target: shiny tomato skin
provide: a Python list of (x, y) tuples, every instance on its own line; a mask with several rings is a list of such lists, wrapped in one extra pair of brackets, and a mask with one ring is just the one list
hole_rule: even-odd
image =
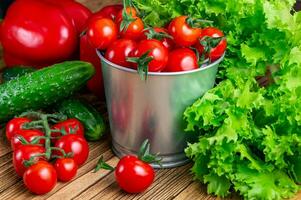
[[(137, 12), (135, 8), (131, 7), (126, 7), (126, 13), (134, 18), (137, 17)], [(118, 13), (116, 17), (116, 21), (117, 23), (121, 23), (122, 19), (123, 21), (123, 15), (122, 17), (124, 9), (121, 9)]]
[(148, 71), (151, 72), (159, 72), (163, 70), (165, 68), (168, 61), (168, 51), (166, 47), (160, 41), (153, 39), (149, 39), (151, 40), (143, 40), (138, 43), (137, 49), (133, 52), (134, 57), (140, 57), (148, 51), (150, 51), (148, 55), (149, 56), (153, 58), (153, 59), (148, 65)]
[(201, 29), (197, 28), (193, 28), (189, 26), (186, 22), (187, 16), (181, 16), (174, 18), (170, 23), (168, 29), (169, 33), (173, 38), (177, 46), (188, 47), (194, 45), (197, 41), (201, 32)]
[(106, 6), (102, 8), (98, 11), (94, 13), (92, 18), (95, 17), (99, 17), (110, 18), (115, 21), (119, 12), (120, 12), (121, 9), (122, 11), (123, 6), (119, 4), (114, 4), (116, 5), (112, 5)]
[(196, 54), (195, 53), (195, 52), (188, 48), (179, 48), (169, 52), (168, 58), (168, 62), (166, 67), (164, 71), (169, 72), (174, 72), (185, 71), (194, 70), (199, 68)]
[(31, 122), (31, 119), (22, 117), (23, 118), (14, 118), (7, 123), (6, 126), (6, 130), (5, 128), (7, 140), (10, 141), (13, 136), (15, 135), (16, 131), (18, 131), (22, 129), (22, 125), (26, 123)]
[[(27, 142), (31, 142), (37, 137), (45, 136), (43, 132), (39, 130), (18, 130), (15, 135), (12, 137), (11, 142), (12, 149), (15, 150), (19, 148), (19, 147), (23, 145), (20, 139), (19, 140), (19, 136), (22, 136)], [(37, 145), (44, 145), (45, 143), (45, 139), (40, 139)]]
[(128, 39), (119, 39), (112, 43), (108, 48), (105, 54), (105, 58), (114, 63), (115, 64), (126, 67), (129, 67), (133, 64), (125, 60), (127, 59), (125, 58), (129, 57), (132, 52), (137, 48), (137, 44), (135, 41)]
[(86, 34), (81, 36), (80, 41), (80, 60), (84, 61), (89, 62), (93, 65), (95, 69), (95, 73), (93, 77), (87, 82), (87, 86), (90, 91), (100, 99), (104, 99), (104, 89), (102, 73), (100, 60), (96, 52), (95, 48), (92, 47), (88, 40), (88, 38)]
[(45, 194), (51, 191), (55, 186), (57, 182), (57, 175), (55, 170), (53, 166), (49, 163), (45, 161), (40, 161), (35, 164), (29, 167), (25, 172), (23, 176), (23, 181), (25, 185), (32, 193), (40, 195)]
[[(205, 55), (210, 58), (211, 61), (214, 61), (220, 58), (224, 53), (227, 47), (227, 43), (226, 39), (224, 39), (220, 41), (218, 45), (210, 50), (209, 55)], [(201, 35), (200, 34), (200, 39), (201, 39), (207, 36), (208, 37), (213, 37), (211, 38), (219, 37), (223, 37), (224, 35), (219, 29), (212, 27), (208, 27), (203, 29)], [(199, 43), (201, 42), (197, 42), (195, 46), (201, 55), (202, 54), (204, 53), (204, 47)]]
[(98, 18), (98, 19), (91, 21), (91, 22), (88, 27), (87, 34), (88, 39), (90, 43), (93, 47), (101, 50), (105, 50), (109, 45), (117, 39), (117, 35), (118, 31), (117, 26), (114, 22), (113, 20), (106, 18)]
[(116, 167), (115, 172), (115, 177), (117, 182), (120, 187), (120, 188), (129, 193), (137, 193), (142, 192), (145, 190), (153, 183), (155, 175), (153, 168), (147, 163), (144, 162), (140, 160), (135, 156), (134, 156), (129, 155), (122, 158), (121, 158)]
[[(89, 146), (86, 140), (82, 136), (76, 135), (70, 134), (72, 135), (66, 135), (62, 137), (55, 143), (55, 147), (61, 148), (67, 153), (68, 153), (72, 152), (74, 161), (80, 166), (81, 165), (87, 160), (89, 153)], [(59, 152), (55, 152), (56, 155), (58, 155), (62, 156), (63, 155)]]
[[(74, 118), (70, 118), (62, 122), (60, 122), (52, 126), (52, 129), (58, 130), (62, 130), (62, 129), (66, 131), (66, 134), (74, 134), (84, 136), (84, 127), (80, 121)], [(51, 137), (61, 137), (62, 135), (61, 133), (57, 132), (52, 132), (51, 135)], [(52, 143), (55, 144), (55, 143), (59, 138), (55, 139), (52, 139)]]
[(62, 61), (71, 57), (75, 51), (77, 46), (77, 33), (75, 28), (68, 16), (59, 8), (53, 4), (42, 1), (30, 0), (24, 0), (20, 1), (16, 1), (11, 5), (3, 22), (3, 25), (1, 29), (2, 41), (3, 49), (8, 53), (22, 59), (22, 58), (35, 63), (54, 63)]
[(76, 29), (78, 34), (81, 34), (85, 29), (87, 25), (87, 20), (92, 16), (92, 12), (86, 7), (80, 3), (77, 2), (72, 0), (55, 0), (57, 1), (51, 0), (43, 0), (51, 3), (52, 3), (62, 9), (68, 17), (69, 17)]
[(135, 21), (131, 22), (127, 28), (128, 29), (120, 31), (120, 34), (122, 38), (130, 39), (135, 40), (139, 40), (141, 37), (141, 33), (142, 35), (144, 28), (144, 24), (140, 17), (135, 17)]
[(69, 181), (75, 177), (77, 173), (78, 167), (74, 159), (70, 158), (60, 158), (56, 160), (54, 164), (54, 167), (57, 173), (58, 180), (64, 182), (65, 182)]
[[(173, 49), (175, 45), (173, 40), (171, 38), (167, 38), (165, 37), (160, 40), (162, 43), (169, 51)], [(168, 31), (164, 28), (157, 27), (153, 28), (155, 32), (159, 33), (163, 33), (168, 34)], [(141, 40), (147, 39), (147, 35), (149, 32), (149, 30), (144, 30), (142, 34)]]
[[(27, 168), (23, 165), (23, 161), (31, 159), (30, 158), (30, 157), (35, 155), (45, 153), (45, 148), (40, 146), (34, 145), (24, 145), (22, 146), (21, 146), (13, 152), (13, 165), (16, 172), (20, 177), (22, 177), (26, 169)], [(41, 160), (45, 160), (45, 157), (41, 156), (35, 158), (35, 161)]]

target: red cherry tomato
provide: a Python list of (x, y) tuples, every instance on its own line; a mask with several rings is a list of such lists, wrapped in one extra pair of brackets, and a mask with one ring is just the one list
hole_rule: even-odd
[[(171, 38), (165, 37), (164, 37), (161, 39), (160, 40), (165, 47), (170, 51), (175, 46), (174, 42)], [(168, 34), (168, 31), (164, 28), (154, 27), (156, 28), (153, 28), (155, 32), (159, 33)], [(149, 34), (149, 30), (145, 30), (144, 32), (143, 30), (142, 38), (140, 39), (147, 39), (147, 35)], [(155, 39), (157, 38), (152, 38)]]
[(187, 17), (188, 16), (180, 16), (175, 18), (174, 18), (169, 25), (168, 30), (170, 34), (174, 39), (175, 43), (180, 46), (187, 47), (194, 45), (197, 41), (201, 32), (201, 29), (197, 28), (193, 28), (188, 25), (186, 21)]
[(15, 1), (9, 8), (2, 25), (1, 34), (3, 49), (11, 55), (16, 56), (19, 60), (23, 59), (37, 63), (56, 63), (70, 58), (75, 52), (77, 45), (77, 33), (75, 28), (68, 16), (58, 7), (51, 3), (45, 1), (29, 0), (24, 0), (20, 1)]
[(101, 99), (104, 99), (104, 91), (102, 74), (101, 65), (100, 59), (96, 53), (96, 49), (92, 47), (88, 40), (88, 38), (86, 34), (80, 37), (80, 60), (84, 61), (89, 62), (94, 65), (95, 71), (95, 75), (87, 82), (87, 86), (90, 91), (94, 94)]
[[(81, 122), (78, 120), (74, 118), (71, 118), (57, 124), (53, 125), (52, 129), (58, 130), (62, 130), (62, 129), (66, 131), (66, 134), (74, 134), (84, 136), (84, 128)], [(59, 132), (52, 132), (51, 135), (51, 137), (57, 137), (57, 139), (52, 139), (53, 145), (58, 139), (58, 138), (62, 136), (63, 135)]]
[(144, 162), (140, 160), (135, 156), (126, 156), (122, 158), (121, 158), (117, 165), (115, 170), (115, 174), (116, 180), (119, 186), (125, 191), (129, 193), (137, 193), (141, 192), (145, 190), (151, 185), (154, 180), (155, 175), (153, 169), (149, 164)]
[(199, 68), (196, 54), (190, 49), (188, 48), (179, 48), (169, 52), (168, 58), (168, 62), (166, 67), (164, 71), (170, 72), (187, 71), (197, 69)]
[(120, 30), (120, 26), (123, 20), (124, 20), (122, 14), (123, 16), (123, 10), (120, 10), (117, 16), (116, 20), (121, 36), (122, 37), (127, 39), (138, 40), (140, 39), (144, 29), (144, 24), (141, 18), (137, 17), (137, 13), (134, 7), (127, 7), (126, 9), (126, 13), (135, 19), (134, 21), (129, 23), (128, 27), (126, 29)]
[(151, 72), (158, 72), (162, 71), (165, 67), (167, 63), (168, 59), (168, 51), (166, 47), (160, 41), (153, 39), (149, 39), (151, 40), (144, 40), (140, 41), (137, 48), (134, 52), (134, 57), (140, 57), (148, 51), (149, 51), (148, 57), (149, 56), (153, 58), (153, 59), (148, 65), (148, 71)]
[(133, 64), (125, 60), (127, 59), (125, 58), (129, 57), (132, 52), (136, 49), (137, 45), (135, 41), (127, 39), (119, 39), (110, 45), (105, 54), (105, 58), (114, 63), (125, 67), (129, 67)]
[[(137, 12), (135, 8), (131, 7), (126, 7), (126, 13), (131, 16), (133, 17), (137, 17)], [(116, 22), (118, 23), (122, 23), (121, 22), (123, 19), (123, 9), (121, 9), (118, 13), (116, 18)]]
[(103, 50), (105, 49), (113, 42), (117, 39), (117, 34), (118, 30), (116, 25), (113, 21), (113, 20), (106, 18), (101, 18), (94, 20), (89, 24), (87, 32), (87, 36), (90, 43), (93, 47), (99, 49)]
[[(227, 47), (227, 43), (226, 39), (222, 39), (216, 46), (209, 51), (209, 55), (205, 55), (210, 58), (211, 61), (214, 61), (220, 58), (224, 53)], [(200, 36), (200, 40), (207, 36), (208, 37), (212, 38), (223, 37), (224, 35), (219, 29), (212, 27), (208, 27), (203, 29), (201, 34)], [(202, 54), (204, 53), (204, 48), (201, 44), (200, 42), (197, 42), (195, 46), (201, 55)]]
[[(62, 137), (56, 142), (55, 147), (58, 147), (62, 149), (67, 153), (68, 153), (72, 152), (74, 161), (79, 165), (81, 165), (87, 160), (89, 153), (89, 146), (87, 142), (82, 136), (76, 135), (70, 134), (72, 135), (66, 135)], [(61, 152), (55, 152), (56, 155), (62, 156)]]
[[(18, 130), (15, 135), (12, 137), (11, 142), (12, 149), (15, 150), (19, 148), (19, 147), (23, 145), (20, 138), (19, 138), (20, 136), (24, 138), (27, 142), (32, 142), (35, 138), (44, 136), (44, 133), (42, 131), (38, 130)], [(37, 144), (41, 144), (41, 145), (45, 144), (45, 139), (41, 139)]]
[(76, 162), (71, 158), (59, 158), (61, 159), (57, 159), (54, 164), (54, 167), (57, 173), (58, 179), (59, 180), (63, 182), (65, 182), (69, 181), (75, 177), (77, 172), (78, 167), (77, 166)]
[(101, 9), (98, 11), (94, 13), (92, 18), (96, 18), (100, 17), (109, 18), (115, 21), (120, 10), (122, 10), (123, 6), (119, 4), (115, 4), (117, 5), (112, 5), (106, 6)]
[(53, 166), (47, 162), (45, 161), (40, 161), (35, 164), (29, 167), (26, 171), (23, 176), (23, 180), (26, 187), (32, 192), (39, 195), (45, 194), (51, 191), (55, 186), (57, 182), (57, 175), (55, 170)]
[(65, 13), (72, 21), (78, 33), (79, 34), (83, 32), (86, 27), (86, 25), (87, 21), (92, 14), (92, 12), (86, 7), (80, 3), (77, 2), (72, 0), (55, 0), (57, 1), (49, 0), (45, 0), (48, 1), (50, 3), (52, 3), (62, 9)]
[[(25, 160), (29, 160), (32, 156), (38, 155), (44, 153), (45, 153), (45, 148), (40, 146), (32, 145), (23, 145), (25, 146), (21, 146), (13, 152), (13, 165), (17, 174), (21, 177), (22, 177), (26, 169), (26, 168), (23, 164), (23, 163)], [(39, 157), (35, 157), (34, 161), (43, 160), (45, 160), (45, 157), (41, 156), (37, 156)]]
[(11, 120), (6, 124), (6, 136), (8, 141), (10, 141), (13, 136), (14, 136), (16, 132), (22, 129), (22, 125), (26, 123), (31, 122), (31, 120), (27, 118), (15, 118)]

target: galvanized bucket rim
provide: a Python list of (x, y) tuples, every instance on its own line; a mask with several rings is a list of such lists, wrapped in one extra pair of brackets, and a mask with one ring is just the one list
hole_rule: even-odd
[[(204, 67), (200, 67), (199, 69), (186, 71), (178, 72), (148, 72), (148, 76), (175, 76), (179, 75), (195, 73), (201, 71), (206, 70), (220, 63), (223, 59), (225, 55), (225, 52), (219, 59), (212, 63)], [(119, 70), (131, 73), (137, 73), (137, 70), (132, 69), (115, 64), (108, 60), (102, 55), (101, 51), (97, 50), (96, 51), (97, 55), (99, 56), (101, 60), (102, 60), (111, 66)]]

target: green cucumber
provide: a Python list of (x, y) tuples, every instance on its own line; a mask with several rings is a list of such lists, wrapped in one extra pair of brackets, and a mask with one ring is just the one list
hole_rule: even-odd
[(2, 76), (3, 82), (6, 82), (14, 79), (29, 73), (31, 73), (35, 71), (36, 71), (36, 69), (29, 67), (18, 66), (10, 68), (5, 68), (3, 71)]
[(95, 73), (94, 68), (90, 63), (79, 61), (69, 61), (61, 63), (24, 75), (0, 85), (0, 122), (3, 122), (25, 111), (41, 109), (58, 102), (70, 96), (74, 92), (82, 87)]
[(101, 115), (95, 108), (79, 100), (69, 99), (70, 100), (65, 100), (60, 104), (57, 107), (57, 111), (63, 114), (67, 115), (68, 118), (75, 118), (79, 120), (84, 125), (85, 129), (85, 138), (90, 141), (94, 141), (98, 140), (102, 137), (105, 132), (106, 128), (105, 123), (102, 116)]

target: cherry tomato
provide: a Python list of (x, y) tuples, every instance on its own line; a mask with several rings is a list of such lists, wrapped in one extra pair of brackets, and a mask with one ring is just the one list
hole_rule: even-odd
[(8, 141), (10, 141), (13, 136), (15, 135), (16, 131), (18, 131), (22, 129), (22, 125), (26, 123), (31, 122), (31, 120), (27, 118), (15, 118), (11, 120), (6, 124), (6, 136)]
[(113, 20), (116, 20), (118, 14), (121, 9), (122, 11), (123, 6), (119, 4), (115, 4), (117, 5), (112, 5), (106, 6), (101, 9), (93, 14), (92, 18), (97, 17), (95, 18), (100, 17), (109, 18)]
[(95, 71), (95, 75), (87, 82), (87, 86), (90, 91), (94, 94), (101, 99), (104, 99), (104, 91), (102, 73), (101, 67), (101, 63), (97, 54), (96, 53), (95, 48), (92, 47), (88, 40), (87, 34), (81, 36), (80, 41), (80, 60), (84, 61), (89, 62), (94, 65)]
[(105, 54), (105, 58), (114, 63), (125, 67), (129, 67), (133, 64), (127, 61), (126, 62), (126, 58), (136, 49), (137, 45), (135, 41), (127, 39), (119, 39), (110, 45)]
[[(74, 118), (71, 118), (57, 124), (53, 125), (53, 127), (52, 128), (56, 130), (62, 130), (62, 129), (66, 131), (66, 134), (74, 134), (84, 136), (84, 128), (81, 122), (78, 120)], [(51, 137), (57, 137), (57, 139), (52, 139), (53, 145), (58, 139), (58, 138), (62, 136), (62, 134), (58, 132), (52, 132), (51, 135)]]
[(149, 164), (144, 162), (140, 160), (135, 156), (129, 156), (131, 155), (121, 158), (116, 167), (115, 172), (115, 176), (116, 180), (120, 187), (121, 188), (125, 191), (129, 193), (137, 193), (141, 192), (145, 190), (151, 185), (154, 180), (155, 175), (153, 169)]
[(141, 18), (137, 17), (137, 13), (135, 9), (132, 7), (127, 7), (126, 9), (126, 13), (135, 19), (135, 20), (131, 22), (130, 21), (128, 26), (126, 29), (120, 30), (120, 26), (123, 20), (124, 20), (122, 14), (123, 14), (123, 10), (119, 11), (116, 21), (118, 25), (118, 27), (120, 31), (121, 37), (128, 39), (137, 40), (139, 40), (140, 39), (144, 29), (144, 24)]
[(148, 55), (154, 59), (148, 64), (148, 71), (153, 72), (158, 72), (162, 71), (165, 67), (167, 63), (168, 59), (168, 51), (166, 47), (160, 41), (153, 39), (149, 39), (151, 40), (143, 40), (139, 42), (137, 49), (133, 52), (134, 57), (140, 57), (148, 51), (149, 51), (149, 54)]
[[(62, 137), (56, 142), (55, 147), (57, 147), (61, 148), (67, 153), (68, 153), (72, 152), (74, 161), (79, 165), (81, 165), (87, 160), (89, 153), (89, 146), (87, 142), (82, 136), (76, 135), (70, 134), (72, 135), (66, 135)], [(63, 155), (59, 152), (55, 152), (55, 154), (62, 156)]]
[(187, 71), (197, 69), (199, 68), (196, 54), (190, 49), (188, 48), (179, 48), (169, 52), (168, 58), (168, 62), (166, 67), (164, 71), (170, 72)]
[(180, 46), (188, 47), (194, 45), (197, 41), (201, 32), (201, 29), (197, 28), (193, 28), (188, 25), (186, 21), (187, 17), (188, 16), (180, 16), (175, 18), (174, 18), (169, 25), (168, 30), (170, 34), (174, 39), (175, 43)]
[[(135, 8), (131, 7), (126, 7), (126, 13), (134, 18), (135, 17), (137, 17), (137, 12)], [(125, 9), (121, 9), (118, 13), (116, 18), (116, 22), (118, 23), (122, 23), (121, 22), (123, 19), (123, 10)]]
[(39, 195), (45, 194), (51, 191), (55, 186), (57, 182), (57, 175), (55, 170), (53, 166), (47, 162), (45, 161), (40, 161), (35, 164), (29, 167), (25, 172), (23, 176), (23, 180), (26, 187), (32, 192)]
[[(19, 148), (19, 147), (23, 145), (19, 137), (20, 136), (21, 136), (28, 142), (32, 142), (35, 138), (39, 137), (44, 136), (44, 133), (42, 131), (38, 130), (18, 130), (15, 135), (12, 137), (11, 142), (12, 149), (15, 150)], [(45, 139), (41, 139), (37, 144), (41, 144), (41, 145), (45, 144)]]
[(59, 158), (61, 159), (57, 159), (54, 164), (54, 167), (57, 173), (58, 179), (59, 180), (63, 182), (65, 182), (69, 181), (76, 176), (77, 171), (78, 167), (74, 159), (70, 158)]
[[(166, 48), (170, 51), (175, 46), (174, 42), (171, 38), (165, 37), (161, 38), (163, 39), (159, 39)], [(168, 34), (168, 31), (164, 28), (154, 27), (156, 28), (153, 28), (156, 33), (159, 33)], [(149, 34), (149, 30), (145, 30), (144, 32), (143, 30), (142, 38), (140, 39), (147, 39), (147, 35)], [(156, 38), (151, 38), (154, 39), (158, 39)]]
[[(32, 145), (23, 145), (25, 146), (21, 146), (13, 152), (13, 165), (17, 174), (21, 177), (22, 177), (26, 169), (27, 168), (23, 165), (23, 161), (28, 160), (33, 156), (40, 154), (45, 153), (45, 148), (40, 146)], [(34, 161), (45, 160), (45, 157), (41, 156), (36, 156), (38, 157), (35, 157)]]
[(103, 50), (105, 49), (113, 42), (117, 39), (117, 35), (118, 31), (117, 27), (113, 20), (106, 18), (100, 18), (95, 20), (94, 20), (89, 24), (87, 32), (87, 36), (89, 41), (93, 47), (99, 49)]
[[(206, 55), (211, 59), (209, 60), (214, 61), (220, 58), (224, 53), (227, 47), (227, 43), (226, 39), (222, 39), (218, 44), (209, 51), (209, 55)], [(200, 40), (207, 36), (212, 38), (223, 37), (224, 35), (219, 29), (212, 27), (208, 27), (203, 29), (201, 34), (200, 36)], [(195, 46), (201, 55), (202, 54), (204, 53), (204, 48), (201, 44), (200, 42), (197, 42)]]

